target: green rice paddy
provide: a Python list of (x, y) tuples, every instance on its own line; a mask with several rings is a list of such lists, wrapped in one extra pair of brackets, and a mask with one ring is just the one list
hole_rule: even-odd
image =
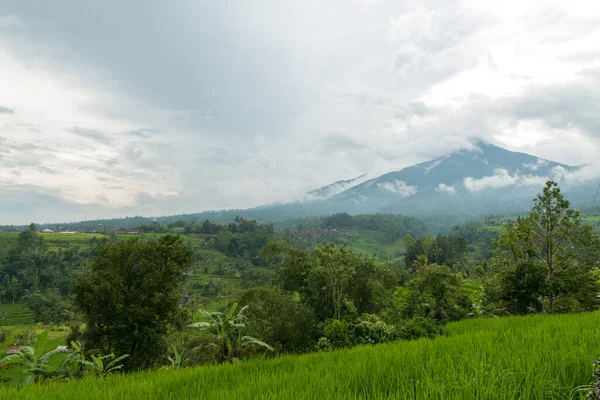
[(299, 356), (285, 356), (270, 360), (256, 359), (235, 364), (170, 371), (153, 371), (121, 376), (28, 387), (20, 390), (10, 389), (0, 393), (0, 398), (15, 399), (197, 399), (458, 399), (560, 399), (581, 398), (583, 392), (576, 392), (577, 388), (592, 381), (592, 361), (600, 355), (600, 313), (574, 315), (518, 317), (468, 320), (448, 325), (446, 335), (432, 340), (428, 339)]

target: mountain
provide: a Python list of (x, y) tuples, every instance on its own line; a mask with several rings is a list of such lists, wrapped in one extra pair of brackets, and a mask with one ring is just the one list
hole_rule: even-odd
[[(346, 190), (317, 203), (322, 210), (355, 213), (398, 213), (408, 215), (453, 214), (475, 214), (520, 211), (530, 208), (532, 196), (538, 193), (548, 179), (558, 180), (564, 188), (569, 188), (564, 179), (566, 175), (578, 171), (581, 167), (567, 165), (540, 158), (527, 154), (509, 151), (484, 141), (473, 140), (471, 148), (457, 151), (426, 162), (395, 171), (352, 185), (354, 180), (340, 181), (349, 186)], [(332, 186), (339, 187), (339, 181), (325, 188)]]
[(363, 174), (355, 178), (347, 180), (341, 180), (334, 183), (311, 191), (307, 193), (308, 198), (314, 200), (325, 199), (329, 198), (363, 182), (366, 180), (367, 174)]
[[(237, 216), (264, 222), (279, 222), (300, 218), (329, 215), (336, 213), (367, 214), (377, 213), (400, 214), (417, 217), (434, 217), (438, 220), (444, 215), (457, 223), (481, 215), (521, 213), (530, 209), (535, 195), (539, 193), (547, 180), (552, 179), (559, 182), (562, 190), (575, 207), (591, 206), (598, 187), (598, 180), (571, 185), (565, 177), (580, 170), (582, 166), (571, 166), (536, 157), (528, 154), (509, 151), (484, 141), (473, 140), (470, 147), (437, 158), (432, 160), (372, 178), (365, 174), (352, 179), (341, 180), (308, 192), (303, 201), (271, 204), (244, 210), (225, 210), (152, 218), (132, 218), (83, 222), (68, 224), (46, 224), (41, 227), (54, 229), (60, 225), (62, 229), (87, 231), (100, 229), (106, 226), (110, 229), (130, 228), (155, 221), (167, 223), (183, 219), (189, 221), (202, 221), (207, 219), (219, 223), (229, 223)], [(14, 230), (20, 227), (6, 227)]]

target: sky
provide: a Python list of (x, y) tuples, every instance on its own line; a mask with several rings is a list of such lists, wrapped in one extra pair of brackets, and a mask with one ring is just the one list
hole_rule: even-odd
[(501, 146), (567, 164), (595, 166), (600, 144), (600, 3), (595, 1), (381, 0), (184, 0), (158, 1), (0, 0), (0, 224), (71, 221), (136, 215), (159, 216), (219, 209), (243, 208), (298, 199), (309, 190), (366, 173), (371, 176), (403, 168), (469, 145), (469, 138), (479, 138)]

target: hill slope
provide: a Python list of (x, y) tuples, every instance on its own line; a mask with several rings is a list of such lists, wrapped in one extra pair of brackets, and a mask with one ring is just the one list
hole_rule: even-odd
[(286, 356), (271, 360), (257, 359), (239, 364), (174, 371), (156, 371), (130, 375), (28, 387), (21, 390), (8, 389), (0, 397), (14, 399), (138, 399), (298, 399), (539, 399), (570, 399), (574, 389), (591, 381), (592, 362), (598, 355), (597, 339), (600, 323), (600, 313), (468, 320), (448, 325), (446, 336), (432, 340), (428, 339), (301, 356)]
[(326, 208), (334, 207), (346, 211), (368, 213), (379, 212), (402, 213), (408, 215), (423, 215), (435, 213), (464, 213), (475, 214), (479, 213), (516, 211), (530, 206), (531, 197), (540, 190), (546, 180), (551, 178), (560, 181), (565, 174), (576, 171), (579, 167), (569, 166), (522, 153), (512, 152), (482, 141), (473, 141), (472, 149), (463, 149), (427, 162), (385, 174), (352, 187), (329, 199)]

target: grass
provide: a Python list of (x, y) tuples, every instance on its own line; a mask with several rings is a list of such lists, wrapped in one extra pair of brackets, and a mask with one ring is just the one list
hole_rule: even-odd
[(195, 368), (176, 371), (156, 371), (99, 379), (92, 378), (65, 384), (51, 383), (46, 386), (33, 386), (21, 390), (9, 389), (0, 393), (0, 397), (10, 399), (137, 399), (292, 399), (536, 399), (569, 399), (574, 397), (574, 389), (591, 381), (592, 361), (599, 355), (600, 313), (574, 315), (519, 317), (464, 321), (448, 325), (446, 335), (432, 340), (428, 339), (299, 356), (285, 356), (270, 360), (256, 359), (231, 365)]
[[(107, 238), (111, 236), (100, 233), (76, 233), (72, 234), (54, 233), (44, 233), (40, 234), (49, 250), (57, 252), (59, 248), (64, 250), (75, 247), (82, 249), (88, 249), (90, 240), (94, 237), (98, 239)], [(0, 244), (13, 245), (17, 242), (19, 232), (0, 232)], [(127, 240), (135, 237), (152, 238), (158, 238), (165, 235), (163, 234), (144, 233), (139, 235), (133, 234), (118, 234), (116, 235), (119, 240)], [(185, 241), (196, 247), (204, 244), (204, 239), (190, 236), (182, 236)]]
[(398, 258), (405, 250), (401, 239), (397, 240), (396, 242), (384, 245), (379, 242), (376, 238), (377, 232), (358, 230), (352, 230), (341, 236), (341, 241), (347, 241), (349, 247), (358, 253), (363, 255), (370, 256), (374, 254), (389, 259)]
[(7, 312), (7, 314), (4, 318), (0, 319), (0, 327), (10, 325), (31, 325), (34, 321), (32, 310), (22, 304), (14, 304), (7, 303), (3, 304), (0, 304), (0, 312)]

